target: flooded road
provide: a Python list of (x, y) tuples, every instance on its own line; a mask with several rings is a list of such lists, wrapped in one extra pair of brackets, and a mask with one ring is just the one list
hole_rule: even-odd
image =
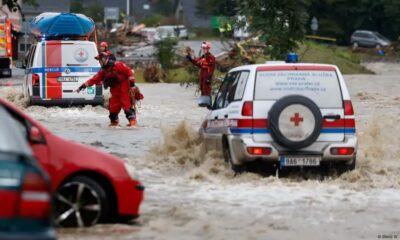
[[(119, 156), (137, 167), (142, 182), (146, 185), (145, 199), (141, 207), (141, 217), (130, 225), (122, 224), (99, 225), (84, 229), (59, 229), (59, 239), (359, 239), (400, 238), (400, 65), (376, 63), (368, 65), (377, 75), (349, 75), (345, 77), (354, 104), (359, 145), (356, 170), (338, 177), (328, 177), (322, 180), (312, 176), (306, 180), (299, 175), (286, 178), (264, 177), (249, 173), (236, 176), (216, 153), (204, 153), (197, 129), (208, 110), (196, 107), (195, 89), (187, 89), (174, 84), (140, 84), (145, 98), (139, 111), (139, 128), (133, 130), (108, 128), (108, 111), (101, 107), (68, 108), (64, 109), (56, 107), (48, 108), (33, 106), (24, 110), (60, 136), (92, 146)], [(0, 88), (0, 95), (21, 106), (23, 102), (20, 88)], [(121, 114), (121, 122), (125, 125), (125, 120)]]

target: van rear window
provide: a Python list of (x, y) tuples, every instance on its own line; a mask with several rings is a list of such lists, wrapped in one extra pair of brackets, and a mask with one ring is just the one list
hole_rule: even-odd
[(338, 77), (335, 71), (281, 71), (258, 71), (256, 77), (256, 83), (254, 100), (277, 100), (285, 96), (292, 95), (302, 95), (311, 99), (321, 108), (342, 108), (342, 96)]

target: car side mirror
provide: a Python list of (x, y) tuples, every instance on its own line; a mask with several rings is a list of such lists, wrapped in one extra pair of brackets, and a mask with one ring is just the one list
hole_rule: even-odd
[(23, 62), (24, 61), (18, 60), (17, 59), (15, 66), (17, 67), (15, 68), (25, 69), (26, 67)]
[(206, 107), (207, 109), (211, 109), (212, 102), (211, 97), (212, 96), (200, 96), (198, 99), (198, 106), (201, 107)]
[(29, 141), (32, 143), (45, 143), (45, 141), (44, 137), (39, 128), (32, 126), (29, 131)]

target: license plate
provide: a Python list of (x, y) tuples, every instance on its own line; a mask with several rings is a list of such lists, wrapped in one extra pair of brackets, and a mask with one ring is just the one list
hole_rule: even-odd
[(321, 157), (319, 156), (281, 156), (280, 159), (280, 165), (283, 166), (318, 166), (320, 165)]
[(61, 76), (63, 77), (58, 77), (58, 82), (78, 82), (78, 77), (74, 76)]

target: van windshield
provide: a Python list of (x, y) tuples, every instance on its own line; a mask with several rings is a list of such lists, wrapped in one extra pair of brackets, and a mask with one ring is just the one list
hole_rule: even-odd
[(285, 71), (258, 71), (256, 77), (255, 95), (254, 100), (277, 100), (285, 96), (292, 95), (302, 95), (311, 99), (321, 108), (342, 108), (342, 96), (338, 77), (335, 71), (306, 71), (289, 70)]

